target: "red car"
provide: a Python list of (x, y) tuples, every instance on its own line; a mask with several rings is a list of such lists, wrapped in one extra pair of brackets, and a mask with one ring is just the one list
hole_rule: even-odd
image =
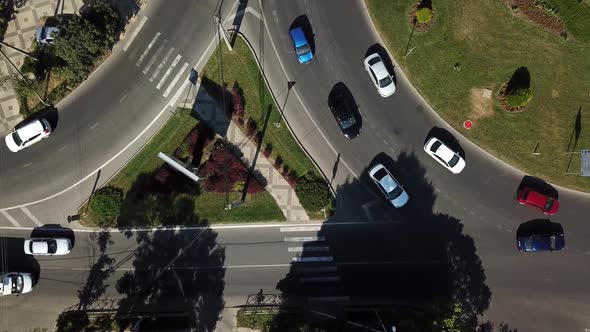
[(549, 215), (553, 215), (557, 213), (559, 208), (559, 200), (555, 199), (535, 191), (533, 189), (526, 187), (522, 187), (518, 192), (517, 199), (520, 204), (527, 205), (540, 209), (543, 213)]

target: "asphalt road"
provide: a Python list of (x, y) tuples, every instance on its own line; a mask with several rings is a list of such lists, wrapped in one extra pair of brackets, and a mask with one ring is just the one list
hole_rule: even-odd
[[(255, 13), (245, 15), (241, 29), (261, 58), (269, 83), (299, 139), (332, 181), (337, 193), (338, 209), (332, 222), (358, 222), (362, 225), (333, 226), (286, 234), (275, 228), (214, 229), (217, 237), (203, 243), (206, 253), (190, 250), (195, 259), (173, 261), (172, 270), (190, 271), (170, 279), (194, 278), (197, 267), (209, 272), (216, 287), (222, 284), (226, 304), (240, 304), (246, 295), (277, 287), (277, 281), (288, 280), (278, 288), (302, 293), (307, 299), (322, 295), (374, 302), (378, 289), (398, 293), (432, 284), (431, 293), (448, 292), (449, 280), (442, 277), (453, 271), (441, 255), (443, 243), (459, 243), (457, 257), (476, 266), (480, 260), (484, 271), (472, 288), (481, 291), (486, 285), (491, 291), (490, 305), (484, 316), (497, 322), (503, 321), (520, 330), (561, 330), (582, 331), (590, 326), (589, 262), (590, 249), (584, 215), (588, 197), (558, 187), (562, 211), (550, 220), (561, 223), (566, 231), (566, 248), (559, 253), (521, 254), (515, 250), (515, 233), (522, 222), (545, 217), (535, 211), (514, 204), (514, 197), (524, 175), (483, 152), (444, 124), (413, 89), (399, 68), (395, 67), (398, 91), (386, 100), (377, 94), (361, 64), (368, 49), (379, 41), (368, 21), (362, 1), (336, 2), (266, 1), (262, 10), (256, 0), (249, 3)], [(58, 128), (49, 140), (18, 154), (9, 153), (4, 146), (0, 147), (0, 207), (4, 208), (44, 198), (66, 188), (91, 173), (129, 143), (172, 101), (175, 92), (162, 96), (178, 67), (161, 89), (154, 88), (159, 80), (143, 73), (151, 60), (151, 53), (140, 61), (145, 48), (159, 35), (152, 48), (161, 57), (170, 47), (190, 66), (178, 75), (184, 78), (206, 50), (215, 33), (210, 18), (215, 1), (178, 3), (152, 1), (143, 14), (149, 19), (126, 51), (123, 42), (105, 64), (79, 89), (59, 105)], [(137, 287), (173, 287), (153, 282), (145, 272), (165, 267), (198, 235), (189, 231), (154, 239), (142, 238), (139, 251), (136, 237), (113, 233), (103, 253), (87, 233), (75, 233), (75, 250), (65, 258), (46, 258), (33, 261), (16, 254), (22, 239), (31, 235), (25, 231), (2, 231), (16, 268), (26, 265), (41, 277), (32, 294), (1, 299), (5, 306), (1, 320), (6, 327), (33, 328), (32, 323), (47, 324), (62, 309), (80, 302), (77, 290), (86, 290), (86, 298), (97, 295), (112, 297), (138, 293), (117, 284), (131, 268), (139, 273)], [(343, 138), (326, 105), (331, 87), (342, 81), (354, 95), (364, 122), (360, 138), (350, 141)], [(451, 175), (421, 150), (426, 137), (433, 127), (444, 128), (463, 148), (468, 167), (458, 176)], [(411, 206), (400, 211), (387, 208), (366, 178), (367, 167), (377, 160), (390, 165), (411, 196)], [(297, 63), (287, 32), (295, 17), (306, 13), (315, 32), (316, 58), (306, 66)], [(291, 261), (298, 256), (309, 257), (316, 270), (309, 276)], [(300, 236), (324, 236), (320, 243), (306, 244), (314, 249), (303, 249), (290, 238)], [(73, 200), (84, 201), (87, 191), (72, 190)], [(308, 283), (334, 282), (322, 292)], [(115, 165), (101, 177), (101, 183), (117, 169)], [(106, 268), (109, 274), (91, 275), (90, 271), (102, 271)], [(287, 81), (296, 82), (291, 92), (286, 89)], [(222, 17), (227, 17), (233, 7), (227, 6)], [(185, 280), (173, 289), (184, 289)], [(224, 274), (219, 275), (219, 266), (225, 266)], [(412, 280), (411, 287), (399, 288)], [(359, 298), (360, 293), (373, 298)]]

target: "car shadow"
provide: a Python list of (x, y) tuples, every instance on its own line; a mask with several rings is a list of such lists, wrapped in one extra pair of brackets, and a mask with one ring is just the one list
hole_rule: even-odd
[(464, 150), (455, 136), (450, 133), (450, 132), (443, 128), (437, 127), (435, 126), (429, 131), (424, 141), (424, 146), (428, 140), (432, 137), (436, 137), (451, 149), (456, 152), (466, 161), (466, 156)]
[(75, 235), (72, 229), (66, 228), (58, 224), (47, 224), (40, 227), (34, 228), (31, 233), (31, 238), (66, 238), (70, 240), (73, 248), (75, 244)]
[(289, 27), (289, 31), (294, 28), (299, 27), (302, 29), (308, 43), (311, 49), (314, 58), (316, 54), (315, 39), (315, 35), (311, 24), (307, 15), (301, 15), (297, 17)]
[(386, 49), (381, 45), (377, 43), (369, 47), (366, 53), (365, 54), (365, 58), (370, 55), (376, 53), (378, 53), (381, 58), (383, 61), (385, 66), (391, 75), (396, 86), (397, 86), (398, 81), (394, 70), (395, 66), (391, 60), (391, 59)]
[(54, 132), (58, 125), (59, 116), (58, 109), (53, 105), (51, 105), (29, 117), (24, 119), (15, 125), (14, 130), (18, 129), (29, 123), (33, 120), (44, 119), (48, 121), (51, 127)]
[(33, 255), (24, 254), (24, 238), (1, 237), (0, 240), (1, 245), (0, 250), (1, 257), (3, 257), (3, 264), (1, 274), (14, 272), (29, 273), (33, 276), (33, 286), (38, 282), (40, 274), (40, 265)]
[(565, 234), (562, 226), (560, 223), (552, 222), (548, 219), (535, 219), (520, 224), (517, 230), (516, 235), (518, 237), (535, 235), (536, 234)]
[(557, 189), (556, 189), (550, 184), (540, 178), (528, 175), (525, 175), (522, 180), (517, 190), (517, 194), (521, 189), (521, 188), (526, 187), (533, 189), (535, 191), (555, 199), (559, 199), (559, 194)]
[(359, 134), (362, 128), (362, 117), (359, 111), (359, 106), (349, 88), (342, 82), (337, 82), (332, 88), (329, 94), (328, 99), (328, 104), (330, 108), (337, 104), (337, 101), (341, 99), (347, 104), (349, 105), (353, 113), (353, 116), (358, 125), (359, 129)]

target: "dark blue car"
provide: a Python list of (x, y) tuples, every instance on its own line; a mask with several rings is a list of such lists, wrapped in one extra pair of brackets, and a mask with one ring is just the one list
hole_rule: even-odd
[(517, 246), (519, 251), (524, 252), (551, 251), (557, 250), (561, 250), (565, 245), (565, 239), (563, 233), (557, 233), (553, 234), (537, 234), (517, 237)]
[(309, 44), (302, 28), (300, 27), (295, 27), (289, 31), (299, 62), (304, 64), (309, 62), (312, 60), (313, 56), (311, 48)]

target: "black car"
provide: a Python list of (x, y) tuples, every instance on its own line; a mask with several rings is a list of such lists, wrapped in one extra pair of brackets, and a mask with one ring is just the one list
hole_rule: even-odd
[(343, 133), (346, 138), (351, 139), (357, 137), (360, 133), (360, 117), (357, 108), (358, 107), (354, 99), (346, 87), (342, 83), (338, 83), (331, 91), (328, 103), (331, 111)]

